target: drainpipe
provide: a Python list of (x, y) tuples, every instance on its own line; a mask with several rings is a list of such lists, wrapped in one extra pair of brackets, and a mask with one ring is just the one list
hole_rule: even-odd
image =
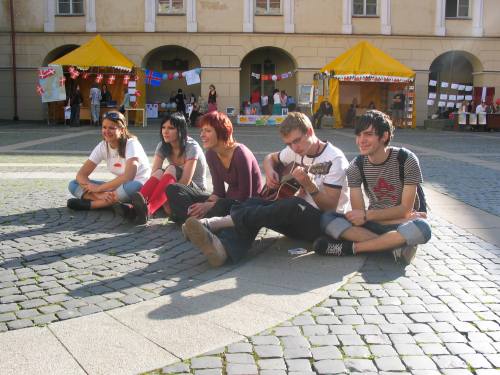
[(13, 87), (14, 108), (14, 112), (13, 121), (19, 121), (18, 113), (17, 92), (17, 80), (16, 61), (15, 38), (14, 7), (13, 0), (10, 0), (10, 7), (11, 29), (11, 38), (12, 60), (12, 65)]

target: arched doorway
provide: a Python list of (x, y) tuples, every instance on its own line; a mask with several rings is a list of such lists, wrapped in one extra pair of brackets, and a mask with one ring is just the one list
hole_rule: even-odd
[[(248, 110), (251, 96), (254, 91), (259, 90), (261, 96), (267, 96), (271, 99), (274, 90), (276, 89), (285, 91), (287, 95), (296, 97), (296, 79), (295, 74), (296, 64), (290, 55), (284, 50), (274, 47), (262, 47), (249, 52), (243, 59), (240, 66), (240, 94), (241, 110), (245, 112), (245, 106)], [(263, 108), (263, 113), (266, 114), (266, 108)], [(290, 77), (287, 73), (291, 73)]]
[(54, 49), (48, 53), (43, 61), (43, 62), (42, 66), (46, 66), (53, 61), (65, 55), (79, 47), (79, 45), (71, 44), (69, 45), (65, 45), (58, 47)]
[[(143, 59), (142, 67), (160, 73), (166, 77), (175, 73), (179, 73), (201, 67), (200, 60), (192, 51), (180, 46), (171, 45), (169, 46), (161, 46), (149, 52)], [(185, 79), (181, 75), (178, 78), (161, 80), (160, 86), (146, 85), (146, 103), (168, 103), (171, 96), (176, 94), (180, 88), (189, 100), (192, 93), (198, 99), (201, 94), (201, 84), (196, 84), (188, 86)]]
[[(478, 59), (473, 55), (464, 51), (448, 51), (435, 58), (429, 67), (429, 80), (437, 81), (435, 86), (429, 85), (429, 93), (436, 93), (433, 105), (428, 106), (429, 111), (428, 115), (435, 117), (448, 118), (450, 112), (453, 112), (464, 100), (467, 101), (468, 95), (473, 95), (472, 91), (459, 90), (451, 86), (458, 83), (459, 87), (468, 86), (474, 86), (474, 73), (483, 71), (482, 65)], [(443, 82), (447, 83), (448, 87), (441, 87)], [(439, 106), (440, 103), (446, 102), (445, 106)], [(452, 101), (448, 96), (452, 94)], [(452, 102), (454, 102), (454, 106), (450, 107)], [(442, 95), (447, 94), (445, 99)]]

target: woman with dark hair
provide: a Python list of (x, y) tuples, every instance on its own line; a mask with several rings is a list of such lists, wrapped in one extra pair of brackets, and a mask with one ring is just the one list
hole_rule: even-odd
[[(128, 202), (133, 194), (140, 189), (149, 177), (151, 171), (149, 161), (140, 142), (128, 131), (126, 118), (119, 111), (110, 111), (103, 116), (102, 127), (102, 135), (103, 139), (94, 149), (88, 159), (79, 170), (75, 179), (69, 183), (69, 190), (74, 197), (67, 201), (67, 207), (76, 210), (87, 210), (107, 207), (120, 202)], [(92, 180), (88, 177), (102, 161), (106, 161), (108, 171), (117, 176), (112, 180), (107, 182), (96, 180)]]
[(258, 195), (262, 188), (261, 172), (257, 161), (252, 152), (244, 145), (235, 141), (233, 137), (233, 126), (226, 114), (216, 111), (212, 111), (199, 118), (199, 126), (201, 130), (201, 139), (203, 147), (206, 151), (206, 157), (212, 178), (213, 188), (212, 194), (180, 184), (172, 184), (167, 187), (167, 196), (169, 200), (173, 220), (183, 222), (190, 216), (198, 218), (227, 215), (232, 204), (237, 201), (244, 201), (250, 197)]
[[(170, 184), (177, 183), (205, 192), (206, 186), (206, 177), (207, 165), (204, 153), (199, 144), (193, 139), (187, 136), (187, 123), (181, 112), (167, 114), (162, 121), (160, 132), (161, 140), (157, 146), (153, 162), (153, 172), (150, 179), (146, 182), (139, 192), (132, 195), (132, 209), (127, 211), (126, 216), (140, 224), (144, 224), (159, 208), (164, 207), (166, 213), (170, 214), (168, 199), (165, 190)], [(169, 164), (166, 169), (162, 169), (165, 158)]]

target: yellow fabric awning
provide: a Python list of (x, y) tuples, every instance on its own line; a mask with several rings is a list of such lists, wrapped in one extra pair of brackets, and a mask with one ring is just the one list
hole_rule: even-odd
[(334, 73), (335, 76), (352, 75), (370, 75), (379, 76), (412, 77), (415, 75), (414, 71), (379, 49), (375, 47), (368, 42), (362, 41), (352, 48), (342, 54), (322, 68), (320, 72), (327, 72)]
[(84, 69), (92, 67), (112, 67), (118, 69), (130, 71), (134, 67), (134, 63), (126, 57), (103, 38), (99, 34), (96, 37), (76, 49), (52, 62), (48, 65), (69, 65)]

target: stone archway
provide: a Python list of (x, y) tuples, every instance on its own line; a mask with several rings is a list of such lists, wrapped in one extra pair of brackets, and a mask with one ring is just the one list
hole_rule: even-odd
[[(176, 72), (181, 72), (201, 67), (200, 60), (197, 55), (190, 50), (180, 46), (172, 45), (166, 45), (154, 49), (145, 55), (142, 64), (143, 68), (148, 69), (165, 74), (172, 74)], [(172, 93), (177, 94), (178, 89), (182, 89), (188, 99), (192, 93), (197, 99), (201, 94), (201, 84), (197, 84), (188, 86), (185, 79), (182, 76), (177, 79), (167, 80), (162, 80), (159, 87), (146, 85), (146, 99), (147, 103), (168, 103), (170, 97)]]
[[(243, 103), (249, 101), (251, 94), (255, 89), (259, 89), (261, 95), (266, 95), (272, 98), (272, 93), (274, 89), (285, 90), (287, 94), (296, 98), (297, 83), (295, 72), (297, 65), (293, 58), (285, 51), (279, 48), (268, 46), (270, 47), (260, 47), (249, 52), (242, 60), (240, 67), (240, 100), (242, 111), (244, 108)], [(262, 75), (276, 75), (278, 79), (279, 75), (290, 72), (293, 76), (279, 80), (263, 80)], [(253, 77), (252, 73), (261, 75), (261, 79)]]
[(466, 84), (473, 84), (473, 73), (483, 71), (482, 65), (478, 59), (473, 55), (464, 51), (449, 51), (442, 54), (432, 61), (429, 70), (429, 79), (448, 82), (458, 82)]
[(43, 62), (42, 66), (46, 66), (53, 61), (65, 55), (79, 47), (79, 45), (74, 44), (70, 44), (68, 45), (64, 45), (56, 48), (49, 52), (44, 59)]

